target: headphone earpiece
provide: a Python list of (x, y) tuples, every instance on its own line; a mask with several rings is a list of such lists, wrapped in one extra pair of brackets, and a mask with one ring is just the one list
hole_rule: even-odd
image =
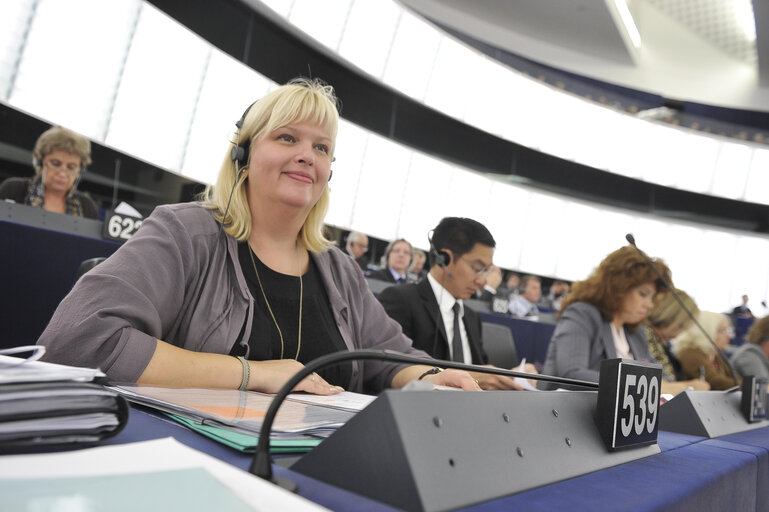
[(444, 250), (438, 250), (433, 243), (432, 238), (432, 231), (428, 233), (428, 240), (430, 248), (429, 250), (433, 263), (447, 270), (447, 273), (448, 277), (453, 277), (453, 273), (452, 273), (446, 269), (449, 264), (451, 264), (452, 258), (450, 253)]
[(440, 266), (445, 268), (449, 264), (451, 263), (451, 255), (447, 252), (443, 250), (437, 251), (436, 249), (435, 253), (436, 257), (436, 263)]
[(237, 142), (231, 150), (231, 159), (235, 164), (237, 176), (239, 176), (241, 170), (247, 165), (250, 148), (250, 140), (246, 140), (241, 145), (240, 137), (241, 131), (247, 115), (256, 102), (254, 102), (245, 110), (235, 125), (237, 129)]
[(248, 148), (250, 144), (244, 145), (236, 145), (232, 148), (231, 153), (231, 159), (235, 164), (237, 174), (247, 165), (248, 153)]

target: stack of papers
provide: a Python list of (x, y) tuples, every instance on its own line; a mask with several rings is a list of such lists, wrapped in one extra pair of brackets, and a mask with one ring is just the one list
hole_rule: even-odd
[(126, 425), (128, 414), (127, 402), (116, 393), (92, 382), (93, 378), (104, 375), (97, 370), (70, 367), (0, 355), (0, 451), (19, 451), (53, 445), (68, 445), (72, 443), (93, 443), (115, 435)]
[[(274, 396), (257, 392), (221, 389), (179, 388), (127, 385), (116, 385), (109, 387), (131, 401), (195, 421), (203, 425), (223, 428), (250, 435), (259, 435), (264, 417)], [(272, 440), (328, 437), (360, 410), (369, 404), (375, 397), (348, 392), (330, 396), (302, 395), (298, 394), (290, 395), (280, 408), (273, 425), (271, 436)]]

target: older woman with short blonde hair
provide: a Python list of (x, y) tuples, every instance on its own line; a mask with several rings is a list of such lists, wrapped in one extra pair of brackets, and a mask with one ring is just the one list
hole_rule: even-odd
[[(713, 390), (724, 390), (735, 386), (735, 381), (728, 364), (722, 357), (698, 326), (692, 324), (673, 340), (673, 350), (681, 364), (683, 379), (703, 379), (707, 381)], [(723, 314), (706, 311), (699, 311), (698, 322), (721, 352), (727, 348), (733, 335), (733, 329), (729, 317)]]
[(42, 133), (37, 141), (33, 150), (33, 166), (36, 174), (31, 178), (8, 178), (0, 187), (0, 199), (10, 199), (17, 203), (44, 209), (51, 212), (96, 219), (98, 215), (96, 204), (87, 196), (77, 191), (77, 186), (87, 165), (91, 163), (91, 144), (87, 138), (64, 127), (55, 126)]

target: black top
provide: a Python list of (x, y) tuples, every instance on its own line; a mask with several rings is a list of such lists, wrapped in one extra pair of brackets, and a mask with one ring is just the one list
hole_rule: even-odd
[[(10, 199), (19, 204), (30, 204), (27, 200), (28, 194), (28, 190), (31, 178), (21, 178), (13, 177), (5, 180), (0, 187), (0, 200), (6, 199)], [(95, 219), (99, 218), (97, 206), (91, 198), (78, 191), (74, 191), (74, 196), (80, 203), (82, 209), (83, 217), (88, 218)]]
[[(330, 302), (314, 260), (310, 258), (309, 270), (302, 276), (303, 286), (302, 336), (297, 360), (305, 364), (323, 355), (347, 349), (335, 322)], [(298, 278), (276, 272), (265, 265), (252, 253), (268, 301), (283, 336), (283, 359), (294, 359), (297, 353), (300, 283)], [(281, 359), (281, 339), (272, 317), (267, 307), (252, 263), (250, 247), (246, 241), (237, 244), (240, 265), (255, 303), (253, 325), (249, 341), (250, 352), (249, 359), (258, 361)], [(318, 374), (331, 384), (349, 388), (352, 374), (352, 363), (348, 362), (319, 370)], [(232, 355), (242, 355), (240, 346), (236, 344), (232, 351)]]

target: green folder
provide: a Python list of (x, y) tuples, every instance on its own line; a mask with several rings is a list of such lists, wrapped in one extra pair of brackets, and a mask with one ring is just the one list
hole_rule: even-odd
[[(234, 449), (247, 453), (254, 453), (258, 442), (258, 436), (247, 434), (216, 426), (203, 424), (195, 420), (170, 413), (165, 413), (176, 421), (199, 433)], [(308, 437), (284, 439), (271, 439), (270, 444), (270, 453), (304, 453), (311, 450), (320, 443), (323, 439)]]

